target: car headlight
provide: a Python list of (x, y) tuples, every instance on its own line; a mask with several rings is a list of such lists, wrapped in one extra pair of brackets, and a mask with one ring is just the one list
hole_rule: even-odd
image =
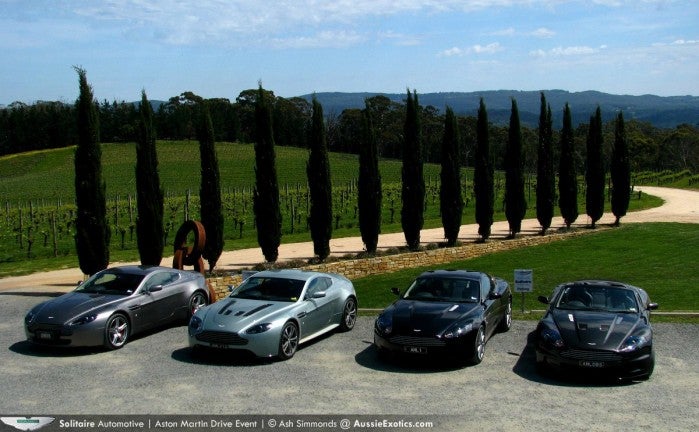
[(252, 326), (245, 331), (245, 333), (250, 334), (257, 334), (265, 332), (271, 328), (272, 328), (272, 323), (263, 323)]
[(191, 317), (191, 318), (188, 326), (190, 334), (200, 333), (203, 329), (203, 322), (201, 318), (200, 318), (196, 315), (195, 315)]
[(89, 323), (93, 321), (97, 318), (97, 314), (95, 312), (94, 314), (90, 314), (82, 316), (70, 322), (70, 325), (83, 325)]
[(382, 314), (376, 319), (375, 323), (375, 327), (379, 334), (384, 335), (388, 335), (392, 333), (392, 316), (389, 314)]
[(551, 347), (560, 349), (564, 347), (564, 343), (559, 331), (554, 329), (546, 328), (541, 331), (540, 335), (545, 344)]
[(25, 317), (25, 323), (28, 324), (32, 323), (34, 320), (36, 316), (36, 313), (33, 311), (29, 311)]
[(446, 339), (451, 339), (460, 337), (465, 335), (473, 330), (473, 325), (472, 321), (467, 323), (461, 323), (454, 325), (447, 330), (442, 336)]
[(649, 330), (645, 329), (645, 330), (639, 333), (630, 336), (626, 338), (620, 347), (620, 352), (626, 352), (624, 353), (632, 352), (641, 348), (647, 345), (651, 340), (651, 335)]

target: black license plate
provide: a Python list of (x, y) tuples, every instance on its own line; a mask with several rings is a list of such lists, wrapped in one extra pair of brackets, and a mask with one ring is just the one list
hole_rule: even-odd
[(603, 368), (605, 367), (605, 363), (600, 361), (580, 361), (579, 364), (581, 367), (592, 368)]
[(423, 347), (415, 347), (408, 346), (404, 347), (404, 352), (412, 354), (427, 354), (427, 349)]

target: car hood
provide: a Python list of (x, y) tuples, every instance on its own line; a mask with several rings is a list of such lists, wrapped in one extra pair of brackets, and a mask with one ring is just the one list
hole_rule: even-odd
[(553, 318), (560, 332), (564, 342), (569, 348), (616, 350), (626, 338), (641, 324), (638, 314), (592, 311), (555, 310), (553, 314)]
[(71, 292), (41, 304), (36, 311), (36, 316), (35, 320), (44, 323), (51, 324), (49, 323), (62, 324), (67, 323), (80, 316), (113, 303), (117, 303), (124, 300), (129, 297), (121, 295), (106, 295), (93, 293)]
[(286, 310), (293, 308), (296, 303), (246, 299), (236, 298), (227, 298), (200, 310), (205, 328), (238, 332), (255, 323), (271, 320), (278, 314)]
[(432, 302), (409, 300), (398, 300), (384, 312), (392, 314), (394, 332), (398, 334), (413, 334), (417, 332), (424, 336), (432, 336), (440, 333), (456, 322), (466, 318), (479, 308), (479, 304), (471, 303)]

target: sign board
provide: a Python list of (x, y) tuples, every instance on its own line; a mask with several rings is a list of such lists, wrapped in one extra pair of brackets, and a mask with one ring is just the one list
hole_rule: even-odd
[(514, 272), (514, 291), (524, 293), (533, 291), (533, 269), (515, 269)]

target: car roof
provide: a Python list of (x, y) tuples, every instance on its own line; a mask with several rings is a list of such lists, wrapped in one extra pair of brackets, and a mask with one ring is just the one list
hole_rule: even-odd
[(622, 282), (607, 280), (596, 280), (592, 279), (590, 280), (583, 280), (568, 282), (561, 285), (564, 286), (603, 286), (619, 288), (634, 289), (638, 289), (635, 287)]
[(330, 274), (317, 272), (308, 270), (294, 269), (273, 269), (269, 270), (266, 270), (255, 273), (249, 277), (267, 277), (282, 278), (300, 280), (306, 281), (314, 277), (319, 275), (323, 275), (328, 277), (333, 276)]
[(147, 275), (155, 272), (164, 270), (175, 271), (180, 271), (176, 269), (159, 266), (128, 265), (123, 266), (119, 266), (111, 267), (105, 270), (115, 273), (119, 272), (131, 274), (143, 275)]
[(483, 276), (488, 276), (487, 274), (479, 271), (466, 270), (458, 269), (441, 269), (437, 270), (432, 270), (421, 273), (419, 277), (423, 278), (427, 277), (444, 278), (468, 278), (470, 279), (479, 278)]

